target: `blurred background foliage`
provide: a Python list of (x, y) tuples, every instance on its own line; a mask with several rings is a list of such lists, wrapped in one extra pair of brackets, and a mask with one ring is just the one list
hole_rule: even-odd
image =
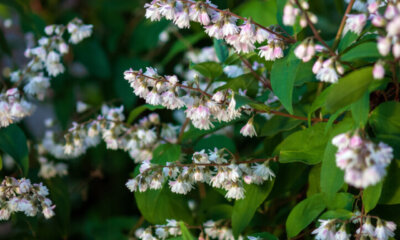
[[(33, 140), (39, 140), (44, 131), (43, 120), (50, 116), (55, 116), (65, 130), (72, 120), (76, 120), (75, 111), (76, 101), (80, 100), (97, 107), (103, 103), (111, 101), (115, 104), (124, 104), (126, 114), (143, 103), (133, 94), (128, 82), (123, 79), (123, 72), (129, 68), (137, 69), (153, 65), (166, 74), (172, 73), (176, 63), (181, 61), (185, 53), (191, 46), (200, 47), (213, 45), (212, 39), (207, 38), (200, 26), (194, 23), (190, 30), (171, 29), (168, 41), (160, 42), (160, 34), (172, 25), (168, 21), (150, 22), (144, 18), (144, 8), (145, 0), (0, 0), (0, 19), (13, 19), (13, 24), (10, 28), (1, 27), (0, 35), (1, 57), (0, 67), (5, 75), (8, 69), (16, 69), (24, 63), (23, 51), (26, 47), (26, 34), (31, 32), (36, 40), (42, 36), (44, 27), (50, 24), (64, 24), (75, 17), (81, 18), (85, 23), (94, 25), (94, 35), (75, 47), (64, 60), (68, 68), (67, 72), (52, 81), (52, 96), (45, 103), (41, 103), (37, 112), (21, 125), (33, 135), (26, 136)], [(58, 179), (53, 179), (45, 182), (50, 189), (51, 197), (57, 206), (55, 219), (47, 220), (16, 215), (10, 223), (0, 223), (0, 239), (6, 239), (128, 239), (140, 218), (140, 213), (136, 207), (134, 195), (126, 189), (125, 182), (133, 171), (134, 167), (133, 161), (126, 153), (115, 151), (107, 151), (104, 144), (92, 149), (85, 156), (69, 161), (69, 176)], [(301, 164), (283, 164), (269, 198), (274, 200), (266, 201), (262, 209), (274, 206), (273, 210), (268, 212), (268, 217), (257, 212), (252, 222), (254, 227), (261, 224), (270, 226), (269, 231), (279, 236), (284, 230), (284, 224), (289, 212), (298, 199), (303, 197), (309, 171), (315, 169)], [(251, 16), (255, 20), (266, 26), (281, 22), (282, 10), (286, 0), (213, 0), (222, 10), (227, 8), (245, 17)], [(324, 29), (323, 34), (326, 39), (332, 39), (338, 27), (334, 24), (339, 22), (344, 10), (344, 1), (332, 0), (311, 0), (312, 11), (319, 17), (318, 29)], [(232, 210), (231, 204), (209, 188), (207, 198), (200, 202), (198, 207), (205, 216), (229, 216)], [(279, 143), (281, 136), (273, 133), (270, 139), (266, 139), (262, 151), (272, 151), (275, 146), (271, 142)], [(38, 164), (34, 159), (30, 159), (31, 168), (28, 177), (34, 182), (43, 181), (37, 177)], [(222, 137), (224, 144), (241, 151), (255, 140), (247, 140), (246, 144), (236, 145), (226, 137)], [(170, 111), (158, 110), (163, 120), (173, 121)], [(221, 138), (217, 138), (213, 141), (199, 143), (199, 149), (206, 147), (213, 143), (221, 143)], [(275, 203), (280, 201), (285, 198), (285, 207)], [(198, 198), (197, 193), (192, 193), (189, 198)], [(7, 176), (7, 169), (1, 173)], [(286, 135), (292, 132), (287, 130)], [(337, 11), (331, 11), (334, 7)]]

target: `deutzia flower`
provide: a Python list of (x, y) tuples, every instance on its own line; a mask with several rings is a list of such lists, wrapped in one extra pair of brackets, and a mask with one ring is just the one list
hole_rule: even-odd
[(254, 127), (253, 122), (253, 118), (252, 118), (245, 124), (247, 125), (244, 125), (240, 131), (240, 132), (243, 136), (254, 137), (252, 136), (257, 136), (257, 134)]
[(333, 220), (323, 220), (319, 219), (318, 221), (320, 222), (320, 226), (311, 233), (317, 235), (314, 237), (318, 240), (335, 240), (335, 221)]
[(367, 20), (367, 16), (364, 14), (349, 14), (347, 15), (346, 24), (344, 30), (344, 34), (345, 34), (349, 31), (356, 33), (358, 35), (360, 35), (365, 25)]
[(235, 78), (239, 76), (244, 74), (244, 72), (242, 68), (236, 65), (228, 65), (223, 68), (224, 73), (230, 78)]
[(334, 61), (331, 59), (329, 59), (324, 62), (323, 62), (322, 66), (318, 71), (316, 77), (319, 80), (323, 82), (337, 83), (339, 77), (333, 65), (334, 65)]
[(388, 237), (394, 237), (394, 232), (396, 229), (396, 224), (392, 222), (388, 221), (383, 221), (380, 219), (378, 219), (377, 224), (377, 226), (375, 230), (375, 235), (378, 240), (386, 240), (390, 238)]
[(231, 187), (228, 190), (228, 191), (225, 196), (226, 198), (238, 200), (239, 199), (243, 199), (245, 197), (244, 194), (245, 191), (243, 187), (239, 186), (239, 184), (235, 183), (233, 183)]

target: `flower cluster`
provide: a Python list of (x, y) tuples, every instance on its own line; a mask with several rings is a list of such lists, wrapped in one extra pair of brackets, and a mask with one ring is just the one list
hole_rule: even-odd
[[(270, 61), (283, 57), (284, 42), (282, 36), (276, 33), (271, 30), (253, 22), (249, 19), (242, 18), (227, 11), (220, 10), (208, 0), (206, 2), (187, 0), (153, 0), (150, 4), (145, 4), (146, 12), (146, 17), (153, 21), (157, 21), (164, 17), (168, 20), (172, 20), (179, 28), (190, 28), (190, 21), (197, 22), (204, 26), (206, 34), (217, 39), (223, 39), (229, 44), (233, 46), (238, 53), (249, 53), (256, 49), (255, 43), (262, 44), (267, 40), (267, 44), (258, 48), (260, 56)], [(237, 24), (240, 18), (244, 22), (240, 25)]]
[(316, 15), (308, 11), (309, 9), (309, 5), (308, 1), (303, 0), (301, 1), (292, 0), (288, 0), (284, 8), (283, 15), (283, 24), (289, 26), (294, 26), (298, 20), (299, 25), (304, 28), (305, 27), (306, 27), (308, 23), (307, 18), (314, 24), (317, 23), (317, 19)]
[(333, 144), (338, 147), (338, 151), (336, 154), (336, 163), (339, 168), (345, 171), (345, 181), (352, 186), (359, 188), (365, 188), (369, 186), (374, 185), (380, 181), (386, 174), (386, 168), (390, 163), (393, 157), (393, 149), (384, 143), (376, 144), (366, 139), (361, 138), (357, 133), (352, 135), (348, 133), (344, 133), (337, 136), (332, 139)]
[(6, 177), (2, 182), (0, 186), (0, 220), (8, 220), (13, 212), (22, 212), (28, 216), (35, 216), (40, 210), (47, 219), (54, 216), (54, 211), (55, 205), (53, 205), (51, 200), (46, 197), (50, 194), (47, 187), (42, 184), (31, 184), (30, 180), (23, 178), (19, 180), (11, 177)]
[(45, 179), (49, 179), (58, 176), (63, 177), (61, 176), (66, 176), (68, 173), (68, 166), (64, 163), (60, 162), (56, 163), (52, 161), (49, 161), (47, 158), (43, 157), (39, 157), (40, 169), (38, 175), (39, 176)]
[(65, 143), (58, 142), (53, 131), (47, 131), (44, 139), (42, 143), (43, 147), (52, 155), (59, 159), (74, 158), (84, 154), (88, 148), (95, 146), (100, 143), (101, 139), (105, 142), (108, 149), (119, 149), (128, 152), (135, 162), (140, 162), (152, 159), (152, 151), (160, 144), (167, 142), (177, 142), (177, 127), (171, 124), (161, 123), (158, 113), (153, 113), (148, 116), (141, 119), (138, 124), (130, 125), (124, 122), (125, 118), (122, 106), (118, 108), (111, 108), (105, 105), (101, 109), (102, 113), (93, 120), (89, 120), (83, 123), (73, 123), (73, 127), (65, 135)]
[(317, 61), (314, 64), (312, 70), (315, 75), (316, 73), (316, 78), (321, 81), (324, 82), (335, 83), (337, 82), (339, 78), (339, 73), (340, 75), (344, 74), (344, 69), (340, 62), (338, 61), (336, 57), (332, 57), (324, 61), (322, 57), (319, 57)]
[[(150, 240), (165, 239), (182, 235), (181, 229), (178, 221), (174, 220), (167, 219), (167, 224), (163, 225), (158, 225), (149, 227), (146, 229), (141, 228), (137, 230), (135, 234), (139, 239), (146, 240)], [(212, 220), (208, 220), (201, 225), (203, 226), (194, 226), (192, 227), (201, 230), (201, 232), (198, 239), (211, 239), (230, 240), (234, 240), (235, 238), (231, 229), (226, 226)], [(240, 236), (236, 239), (243, 240), (243, 236)], [(250, 236), (249, 239), (253, 239)]]
[(132, 191), (138, 191), (143, 192), (149, 189), (161, 189), (168, 178), (169, 178), (168, 184), (172, 192), (180, 194), (186, 194), (194, 188), (193, 183), (200, 182), (206, 183), (213, 187), (221, 188), (227, 191), (225, 197), (229, 199), (242, 199), (246, 196), (243, 184), (261, 184), (268, 180), (271, 180), (275, 175), (269, 167), (269, 159), (260, 159), (253, 161), (249, 161), (237, 162), (233, 161), (229, 162), (226, 158), (225, 149), (215, 149), (207, 154), (204, 150), (194, 153), (192, 157), (193, 162), (189, 164), (184, 164), (177, 162), (168, 162), (166, 166), (157, 165), (147, 161), (143, 162), (140, 168), (140, 173), (134, 178), (129, 180), (125, 185)]
[[(212, 120), (228, 122), (241, 116), (240, 109), (236, 109), (236, 101), (234, 97), (234, 93), (229, 93), (229, 91), (219, 91), (212, 95), (203, 91), (198, 87), (192, 85), (180, 84), (177, 76), (160, 76), (154, 68), (147, 68), (146, 72), (142, 74), (142, 70), (137, 71), (129, 70), (125, 71), (124, 78), (128, 80), (136, 95), (146, 100), (146, 102), (152, 105), (161, 105), (169, 109), (177, 109), (186, 107), (186, 117), (190, 119), (196, 128), (208, 130), (213, 127)], [(197, 92), (200, 96), (195, 95)]]
[[(46, 91), (50, 86), (50, 77), (54, 77), (64, 72), (65, 68), (61, 61), (62, 56), (68, 53), (69, 47), (62, 36), (67, 28), (70, 35), (69, 42), (76, 44), (91, 35), (92, 31), (92, 25), (84, 25), (80, 19), (73, 19), (66, 27), (62, 25), (51, 25), (46, 27), (45, 30), (47, 37), (43, 37), (38, 41), (39, 45), (35, 47), (26, 49), (24, 56), (31, 59), (23, 69), (15, 71), (10, 74), (10, 79), (14, 84), (14, 88), (0, 92), (0, 127), (5, 127), (12, 123), (18, 121), (34, 112), (31, 104), (20, 95), (24, 95), (42, 100), (45, 98)], [(17, 90), (19, 86), (22, 90)]]
[(20, 92), (17, 88), (13, 88), (8, 90), (4, 93), (0, 93), (0, 127), (6, 127), (14, 122), (16, 122), (27, 116), (31, 115), (34, 109), (33, 105), (20, 96)]
[[(356, 230), (356, 234), (362, 237), (361, 240), (365, 237), (369, 237), (370, 239), (383, 240), (387, 240), (391, 237), (394, 237), (394, 232), (396, 229), (396, 224), (390, 221), (385, 221), (380, 219), (376, 217), (376, 228), (371, 222), (371, 218), (372, 217), (368, 216), (363, 218), (364, 222), (362, 226)], [(341, 240), (349, 240), (351, 236), (347, 230), (346, 224), (349, 221), (343, 221), (336, 219), (323, 220), (319, 219), (320, 226), (311, 233), (316, 235), (316, 239), (323, 240), (330, 240), (334, 239)], [(360, 222), (358, 218), (352, 218), (353, 223), (358, 223)]]

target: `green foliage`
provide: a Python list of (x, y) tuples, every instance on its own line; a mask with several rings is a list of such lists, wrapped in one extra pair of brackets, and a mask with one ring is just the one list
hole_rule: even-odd
[(363, 202), (365, 209), (365, 210), (367, 213), (373, 209), (374, 209), (376, 205), (377, 205), (382, 191), (383, 182), (380, 182), (375, 185), (371, 186), (370, 186), (364, 190), (363, 195)]
[[(326, 144), (328, 140), (327, 136), (324, 132), (326, 124), (324, 123), (318, 123), (309, 128), (298, 131), (292, 134), (283, 140), (280, 144), (275, 151), (279, 154), (279, 161), (283, 163), (298, 162), (302, 162), (308, 164), (316, 164), (322, 161), (321, 156), (323, 155)], [(305, 138), (308, 141), (304, 141)]]
[(286, 229), (288, 238), (291, 238), (297, 235), (313, 221), (317, 218), (326, 207), (323, 198), (323, 194), (316, 194), (308, 198), (307, 198), (299, 203), (293, 208), (288, 217), (286, 223)]
[(24, 133), (17, 125), (13, 124), (5, 128), (0, 128), (0, 149), (8, 154), (15, 160), (24, 176), (28, 175), (29, 167), (29, 160), (28, 153), (27, 140)]
[(298, 46), (294, 45), (287, 56), (274, 62), (271, 73), (271, 83), (274, 94), (278, 97), (282, 104), (286, 109), (289, 113), (293, 114), (293, 108), (292, 104), (293, 98), (294, 86), (297, 84), (295, 83), (312, 81), (314, 77), (311, 70), (312, 64), (308, 63), (304, 64), (301, 60), (296, 57), (292, 51)]
[(372, 74), (372, 67), (366, 67), (361, 69), (353, 71), (340, 79), (338, 83), (332, 86), (332, 88), (327, 96), (326, 103), (326, 107), (330, 112), (334, 112), (360, 99), (364, 95), (373, 79)]
[(265, 200), (268, 196), (272, 189), (274, 181), (269, 181), (263, 185), (259, 186), (251, 184), (252, 185), (245, 185), (244, 189), (246, 194), (244, 199), (235, 201), (232, 212), (232, 226), (234, 235), (237, 236), (244, 230), (249, 223), (258, 208)]

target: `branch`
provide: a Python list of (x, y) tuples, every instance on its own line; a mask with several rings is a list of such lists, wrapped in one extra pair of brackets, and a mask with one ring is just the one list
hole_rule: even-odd
[(239, 54), (238, 55), (241, 60), (246, 66), (250, 71), (254, 77), (260, 81), (263, 85), (263, 86), (268, 88), (268, 89), (272, 90), (271, 85), (271, 83), (265, 78), (261, 75), (254, 71), (251, 64), (248, 60), (244, 58)]
[(311, 29), (314, 34), (315, 38), (325, 46), (329, 52), (331, 56), (336, 56), (336, 54), (322, 38), (319, 34), (317, 30), (311, 21), (308, 15), (307, 11), (304, 10), (300, 4), (298, 0), (295, 0), (295, 1), (299, 8), (304, 14), (308, 25)]
[[(244, 21), (249, 21), (249, 19), (246, 18), (231, 12), (228, 9), (227, 11), (221, 10), (217, 8), (213, 7), (208, 4), (204, 2), (195, 2), (188, 0), (181, 0), (179, 1), (184, 2), (188, 4), (194, 5), (197, 3), (199, 3), (210, 9), (212, 9), (218, 12), (230, 15), (235, 17)], [(295, 43), (296, 41), (295, 39), (291, 37), (287, 37), (272, 30), (266, 27), (265, 27), (258, 23), (253, 21), (254, 20), (250, 20), (251, 22), (253, 24), (264, 30), (268, 31), (268, 32), (277, 36), (289, 43)]]
[(346, 9), (340, 24), (340, 26), (337, 33), (333, 47), (333, 49), (335, 49), (340, 41), (341, 36), (344, 29), (345, 24), (347, 19), (347, 16), (350, 12), (354, 4), (355, 0), (351, 0), (349, 4)]

